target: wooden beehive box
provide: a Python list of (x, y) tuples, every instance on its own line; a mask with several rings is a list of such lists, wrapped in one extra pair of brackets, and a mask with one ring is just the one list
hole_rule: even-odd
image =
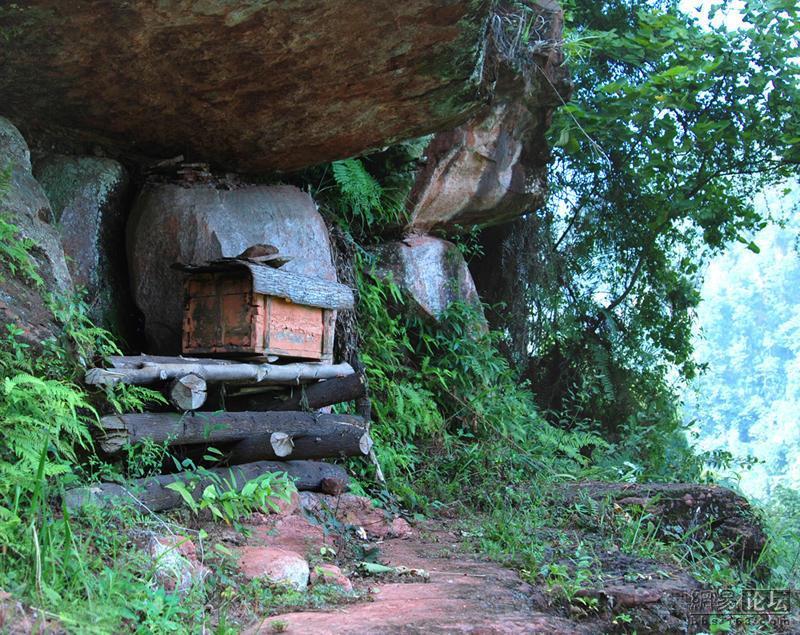
[(186, 271), (182, 350), (184, 354), (226, 356), (273, 356), (327, 362), (332, 362), (336, 311), (353, 307), (352, 289), (337, 283), (279, 270), (268, 265), (244, 260), (224, 259), (203, 265), (181, 267)]

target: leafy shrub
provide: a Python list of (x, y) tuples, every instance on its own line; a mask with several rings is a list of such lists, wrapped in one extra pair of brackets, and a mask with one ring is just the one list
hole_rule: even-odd
[(370, 255), (362, 250), (356, 257), (357, 268), (359, 327), (362, 344), (360, 353), (367, 370), (375, 420), (373, 429), (378, 457), (394, 491), (411, 504), (427, 505), (429, 495), (445, 498), (464, 495), (464, 485), (495, 487), (494, 478), (499, 471), (523, 480), (546, 465), (549, 473), (574, 472), (587, 462), (582, 452), (591, 447), (605, 447), (603, 440), (589, 432), (560, 430), (548, 424), (539, 414), (530, 388), (519, 381), (498, 348), (501, 336), (486, 329), (478, 306), (455, 302), (435, 321), (412, 314), (398, 285), (377, 275)]
[[(247, 482), (240, 487), (232, 469), (225, 478), (218, 473), (194, 464), (186, 458), (181, 465), (183, 478), (170, 483), (165, 487), (179, 493), (186, 506), (195, 514), (207, 509), (217, 518), (229, 524), (236, 522), (242, 517), (255, 511), (280, 511), (279, 501), (290, 502), (295, 487), (286, 473), (265, 473)], [(208, 460), (218, 460), (220, 453), (213, 448), (209, 448)]]

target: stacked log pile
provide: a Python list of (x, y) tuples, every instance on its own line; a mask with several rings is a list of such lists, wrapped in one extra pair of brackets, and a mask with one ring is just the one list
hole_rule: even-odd
[[(291, 476), (300, 490), (340, 493), (347, 488), (348, 475), (341, 466), (322, 462), (318, 459), (369, 456), (373, 448), (367, 424), (362, 417), (318, 412), (323, 407), (357, 399), (365, 394), (365, 380), (347, 364), (311, 363), (271, 363), (142, 355), (110, 357), (108, 368), (94, 368), (87, 372), (86, 383), (92, 385), (113, 385), (119, 383), (147, 386), (162, 391), (176, 412), (126, 413), (101, 417), (96, 439), (100, 450), (111, 456), (118, 455), (125, 447), (150, 441), (177, 449), (188, 456), (202, 456), (210, 446), (220, 449), (222, 466), (211, 469), (241, 486), (266, 472), (285, 471)], [(78, 508), (88, 503), (103, 505), (112, 500), (133, 501), (155, 512), (180, 505), (180, 496), (166, 486), (186, 476), (182, 473), (161, 475), (132, 482), (128, 487), (108, 482), (92, 488), (79, 488), (66, 494), (68, 507)], [(218, 405), (210, 397), (222, 395)]]

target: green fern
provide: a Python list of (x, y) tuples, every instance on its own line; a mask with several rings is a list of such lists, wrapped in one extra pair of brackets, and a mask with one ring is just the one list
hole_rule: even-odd
[(334, 178), (340, 194), (340, 201), (346, 208), (348, 219), (360, 222), (362, 230), (366, 229), (382, 216), (385, 210), (383, 204), (384, 191), (380, 184), (366, 169), (360, 160), (352, 158), (332, 163), (332, 169)]
[(0, 388), (0, 424), (3, 440), (0, 464), (0, 490), (14, 483), (6, 478), (33, 478), (40, 460), (43, 444), (48, 444), (50, 452), (48, 460), (45, 464), (45, 475), (65, 474), (76, 461), (75, 447), (88, 448), (90, 443), (89, 425), (97, 419), (97, 413), (88, 402), (80, 388), (66, 382), (19, 373), (11, 377), (5, 377)]

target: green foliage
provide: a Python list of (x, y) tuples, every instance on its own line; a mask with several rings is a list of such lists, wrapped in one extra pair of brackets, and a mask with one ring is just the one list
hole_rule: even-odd
[[(188, 458), (179, 465), (183, 472), (183, 478), (164, 486), (179, 493), (185, 504), (195, 515), (206, 509), (215, 517), (229, 524), (236, 522), (242, 517), (255, 511), (280, 511), (279, 501), (288, 502), (296, 489), (286, 473), (266, 473), (248, 481), (240, 487), (232, 470), (224, 477), (218, 473), (195, 465)], [(213, 448), (208, 448), (209, 459), (218, 460), (221, 454)]]
[(348, 159), (332, 163), (332, 172), (340, 194), (340, 199), (344, 209), (345, 216), (349, 222), (358, 222), (364, 227), (372, 225), (378, 216), (383, 212), (382, 197), (383, 191), (380, 185), (373, 176), (369, 174), (359, 159)]
[[(497, 325), (509, 331), (513, 360), (531, 382), (541, 411), (552, 423), (591, 430), (621, 443), (632, 430), (649, 426), (676, 451), (682, 434), (678, 396), (681, 382), (696, 376), (697, 367), (692, 355), (692, 319), (700, 298), (696, 285), (705, 260), (735, 241), (751, 245), (753, 236), (768, 220), (753, 207), (756, 192), (797, 173), (800, 112), (796, 48), (797, 10), (791, 3), (744, 3), (741, 26), (731, 30), (721, 24), (708, 28), (679, 10), (677, 3), (654, 0), (646, 2), (573, 0), (566, 3), (568, 26), (566, 50), (575, 87), (573, 99), (555, 113), (550, 139), (554, 147), (554, 163), (550, 171), (552, 193), (546, 209), (517, 223), (503, 247), (517, 258), (508, 275), (518, 276), (519, 305), (496, 314)], [(679, 478), (684, 474), (671, 472), (662, 450), (650, 444), (648, 451), (628, 458), (641, 468), (640, 477)], [(686, 478), (695, 478), (698, 472), (689, 459), (674, 456), (673, 465), (687, 464)]]
[(407, 222), (406, 208), (408, 195), (413, 185), (420, 160), (430, 140), (429, 136), (398, 143), (383, 150), (360, 157), (347, 159), (308, 169), (299, 174), (294, 181), (298, 185), (311, 191), (323, 214), (332, 222), (364, 244), (374, 242), (382, 234), (394, 232)]
[(575, 472), (587, 462), (583, 453), (592, 447), (605, 447), (603, 440), (588, 431), (566, 431), (551, 426), (539, 416), (534, 398), (527, 385), (519, 384), (509, 364), (497, 349), (501, 336), (486, 329), (477, 306), (453, 302), (435, 322), (417, 315), (407, 305), (399, 286), (377, 274), (371, 255), (360, 250), (356, 257), (361, 358), (367, 369), (374, 415), (373, 432), (378, 457), (393, 490), (409, 503), (424, 505), (436, 497), (446, 500), (462, 496), (468, 483), (488, 481), (492, 475), (502, 470), (523, 481), (531, 472), (545, 468), (550, 474)]
[(772, 588), (800, 588), (800, 491), (779, 486), (772, 492), (770, 500), (764, 507), (764, 516), (769, 540), (764, 560), (770, 568)]

